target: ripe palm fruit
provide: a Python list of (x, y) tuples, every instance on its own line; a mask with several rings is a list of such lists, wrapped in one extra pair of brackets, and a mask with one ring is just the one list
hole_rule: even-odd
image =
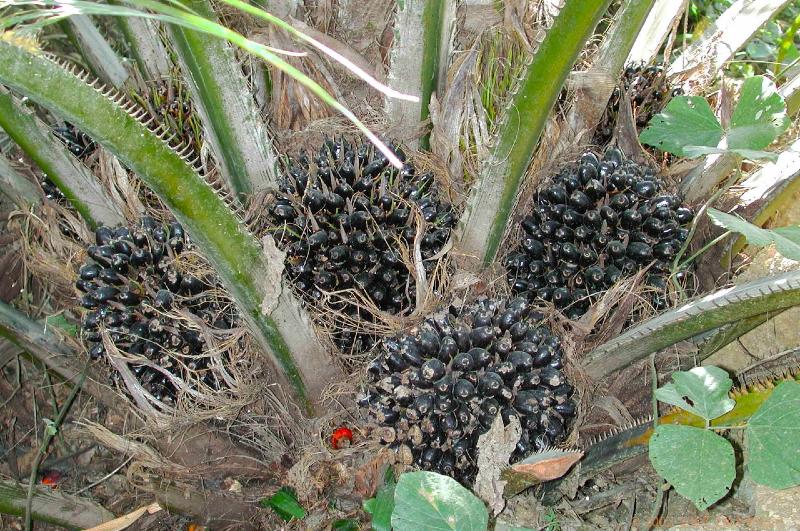
[[(87, 310), (81, 322), (82, 336), (91, 359), (100, 359), (106, 355), (101, 331), (106, 331), (110, 340), (120, 352), (143, 357), (188, 383), (200, 379), (207, 386), (217, 389), (225, 386), (209, 368), (209, 359), (206, 352), (206, 340), (197, 327), (190, 327), (188, 322), (167, 316), (167, 312), (174, 309), (184, 310), (201, 319), (209, 328), (226, 329), (235, 327), (237, 318), (230, 306), (213, 292), (217, 281), (213, 278), (199, 279), (182, 267), (179, 255), (192, 247), (181, 225), (176, 222), (162, 225), (150, 217), (143, 217), (136, 227), (98, 228), (95, 233), (96, 244), (87, 248), (88, 260), (79, 268), (76, 289), (81, 293), (80, 304)], [(129, 366), (143, 388), (164, 404), (174, 404), (177, 388), (164, 373), (149, 365), (130, 362)]]
[[(306, 301), (318, 304), (324, 292), (338, 292), (352, 289), (360, 291), (381, 311), (397, 314), (413, 307), (416, 277), (410, 271), (415, 248), (418, 244), (425, 272), (429, 277), (435, 265), (434, 256), (443, 248), (456, 221), (451, 205), (438, 199), (438, 188), (431, 173), (417, 173), (415, 167), (408, 162), (399, 170), (391, 166), (385, 156), (370, 144), (353, 145), (343, 139), (327, 139), (314, 157), (303, 155), (290, 162), (288, 171), (279, 182), (279, 191), (268, 204), (270, 230), (280, 248), (286, 252), (285, 274)], [(342, 351), (364, 352), (373, 346), (374, 340), (369, 335), (349, 330), (334, 331), (334, 341)], [(358, 320), (373, 319), (363, 307), (357, 306), (352, 295), (347, 300), (338, 297), (329, 302), (330, 310), (346, 314)], [(400, 159), (405, 161), (405, 154), (398, 148), (393, 148)], [(418, 234), (420, 224), (424, 229)]]
[(637, 129), (643, 129), (655, 115), (662, 112), (671, 97), (681, 94), (680, 88), (670, 91), (663, 68), (658, 65), (647, 66), (641, 63), (627, 66), (622, 74), (621, 85), (622, 91), (619, 86), (613, 92), (603, 116), (595, 132), (593, 143), (602, 146), (607, 145), (611, 139), (619, 116), (619, 105), (621, 100), (626, 94), (630, 94), (631, 104), (636, 120)]
[(464, 483), (471, 483), (476, 472), (477, 437), (487, 431), (499, 413), (506, 424), (514, 417), (520, 420), (522, 434), (510, 461), (515, 462), (535, 451), (554, 445), (563, 439), (569, 421), (576, 412), (571, 396), (573, 389), (562, 372), (563, 362), (559, 339), (541, 322), (543, 315), (532, 309), (527, 299), (519, 297), (509, 300), (482, 299), (462, 309), (452, 308), (433, 314), (414, 330), (384, 340), (379, 347), (380, 355), (369, 364), (367, 389), (359, 399), (360, 406), (367, 408), (373, 421), (382, 426), (382, 441), (401, 452), (410, 452), (419, 467), (449, 475)]
[[(577, 163), (570, 166), (554, 177), (552, 183), (541, 190), (529, 215), (523, 219), (524, 239), (505, 259), (508, 280), (515, 294), (523, 294), (531, 300), (538, 299), (549, 301), (571, 318), (576, 318), (586, 312), (592, 300), (621, 279), (652, 263), (649, 277), (661, 278), (670, 270), (670, 262), (686, 240), (689, 231), (682, 226), (691, 222), (694, 214), (691, 209), (682, 206), (677, 196), (661, 193), (662, 184), (653, 170), (626, 159), (617, 148), (607, 149), (601, 161), (594, 153), (585, 153)], [(667, 300), (662, 296), (651, 299), (656, 307), (663, 306)]]

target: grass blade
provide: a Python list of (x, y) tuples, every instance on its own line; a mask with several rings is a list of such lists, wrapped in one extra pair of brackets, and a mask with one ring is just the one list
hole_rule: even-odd
[[(338, 62), (368, 84), (388, 97), (410, 101), (419, 101), (418, 97), (397, 91), (390, 87), (379, 82), (371, 75), (345, 56), (311, 36), (268, 12), (239, 0), (219, 0), (225, 3), (277, 26), (298, 38), (310, 44), (332, 59)], [(445, 0), (433, 0), (432, 4), (440, 3)]]

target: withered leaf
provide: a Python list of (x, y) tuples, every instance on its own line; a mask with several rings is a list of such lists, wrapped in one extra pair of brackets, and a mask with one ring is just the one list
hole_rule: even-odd
[(555, 449), (535, 454), (516, 464), (511, 467), (513, 471), (530, 477), (530, 478), (539, 482), (544, 482), (556, 479), (561, 477), (578, 461), (584, 456), (583, 451), (577, 450), (561, 450)]

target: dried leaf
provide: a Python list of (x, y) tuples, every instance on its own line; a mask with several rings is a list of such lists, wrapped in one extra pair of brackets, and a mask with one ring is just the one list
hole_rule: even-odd
[(550, 481), (562, 477), (577, 462), (584, 456), (583, 451), (577, 450), (548, 450), (548, 451), (537, 453), (516, 464), (511, 467), (513, 471), (527, 476), (531, 479), (537, 482), (541, 482)]
[(24, 283), (22, 263), (16, 251), (10, 251), (0, 256), (0, 301), (10, 303), (20, 293)]
[(618, 146), (629, 158), (641, 164), (651, 165), (652, 159), (646, 152), (642, 146), (639, 139), (639, 135), (636, 124), (636, 119), (633, 114), (631, 103), (630, 92), (627, 97), (621, 98), (619, 106), (619, 115), (616, 127), (615, 134)]
[(85, 531), (120, 531), (129, 527), (145, 514), (153, 514), (163, 509), (161, 507), (158, 503), (154, 503), (147, 506), (142, 507), (120, 517), (91, 528)]
[(450, 176), (459, 187), (463, 187), (463, 158), (459, 144), (460, 134), (464, 118), (470, 76), (475, 66), (477, 55), (477, 40), (472, 49), (466, 52), (460, 63), (451, 67), (449, 85), (440, 103), (433, 94), (430, 106), (431, 120), (433, 127), (431, 135), (431, 151), (447, 162)]
[(504, 427), (502, 417), (498, 414), (495, 418), (489, 431), (479, 437), (477, 445), (478, 451), (478, 472), (475, 483), (474, 492), (489, 505), (495, 515), (499, 514), (504, 508), (506, 503), (503, 494), (507, 482), (500, 479), (501, 473), (508, 465), (509, 459), (514, 450), (521, 435), (521, 427), (518, 419), (512, 417), (508, 427)]
[(363, 499), (366, 499), (374, 496), (384, 477), (390, 460), (387, 452), (381, 451), (377, 456), (356, 470), (354, 476), (354, 493)]
[(453, 276), (451, 280), (451, 284), (454, 291), (457, 290), (468, 289), (481, 282), (481, 279), (476, 275), (468, 271), (462, 270), (458, 270)]

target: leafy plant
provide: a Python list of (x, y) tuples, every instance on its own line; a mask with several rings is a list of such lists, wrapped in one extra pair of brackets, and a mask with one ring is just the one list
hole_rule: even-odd
[(715, 153), (733, 153), (744, 158), (774, 158), (773, 154), (762, 151), (787, 129), (790, 123), (786, 113), (786, 104), (771, 80), (763, 76), (756, 76), (746, 80), (742, 86), (739, 99), (734, 109), (729, 126), (725, 128), (716, 117), (708, 102), (700, 96), (680, 96), (673, 98), (661, 114), (656, 115), (640, 136), (641, 142), (679, 156), (692, 158)]
[(554, 509), (551, 508), (547, 510), (544, 516), (544, 520), (546, 525), (546, 531), (561, 531), (560, 523)]
[(331, 531), (359, 531), (360, 527), (357, 520), (351, 519), (341, 519), (334, 521), (331, 525)]
[(444, 530), (450, 529), (462, 531), (485, 531), (488, 525), (488, 511), (481, 500), (452, 478), (435, 473), (425, 471), (405, 473), (400, 477), (395, 489), (394, 508), (391, 518), (391, 524), (394, 529), (407, 531)]
[[(712, 426), (710, 422), (734, 410), (737, 401), (729, 397), (732, 383), (726, 372), (718, 367), (695, 367), (687, 372), (674, 372), (672, 382), (656, 390), (655, 396), (658, 400), (678, 407), (702, 418), (705, 423), (704, 427), (665, 424), (657, 426), (649, 442), (650, 461), (657, 472), (673, 486), (677, 492), (690, 500), (702, 511), (727, 495), (736, 476), (736, 462), (732, 442), (711, 430), (725, 430), (746, 427), (742, 425), (728, 426)], [(800, 439), (791, 434), (800, 427), (800, 383), (787, 381), (777, 386), (771, 395), (751, 417), (745, 432), (751, 476), (754, 481), (777, 488), (784, 488), (800, 484), (800, 468), (793, 464), (800, 449)]]
[(298, 501), (295, 493), (290, 487), (283, 487), (268, 498), (262, 499), (259, 503), (262, 507), (273, 509), (284, 521), (301, 520), (307, 515), (306, 511)]
[(800, 262), (800, 226), (790, 226), (771, 229), (763, 229), (737, 216), (709, 208), (708, 215), (715, 224), (729, 231), (741, 233), (751, 245), (764, 246), (775, 244), (777, 251), (785, 257)]
[(371, 526), (374, 531), (391, 531), (391, 520), (395, 505), (394, 498), (396, 484), (393, 473), (391, 468), (388, 468), (385, 478), (384, 483), (378, 490), (375, 497), (363, 501), (363, 509), (372, 516)]
[(800, 385), (796, 382), (785, 382), (777, 387), (764, 405), (752, 417), (747, 428), (747, 445), (749, 460), (749, 472), (754, 481), (776, 489), (788, 488), (800, 484), (800, 467), (797, 457), (800, 452), (800, 438), (796, 436), (800, 422)]

